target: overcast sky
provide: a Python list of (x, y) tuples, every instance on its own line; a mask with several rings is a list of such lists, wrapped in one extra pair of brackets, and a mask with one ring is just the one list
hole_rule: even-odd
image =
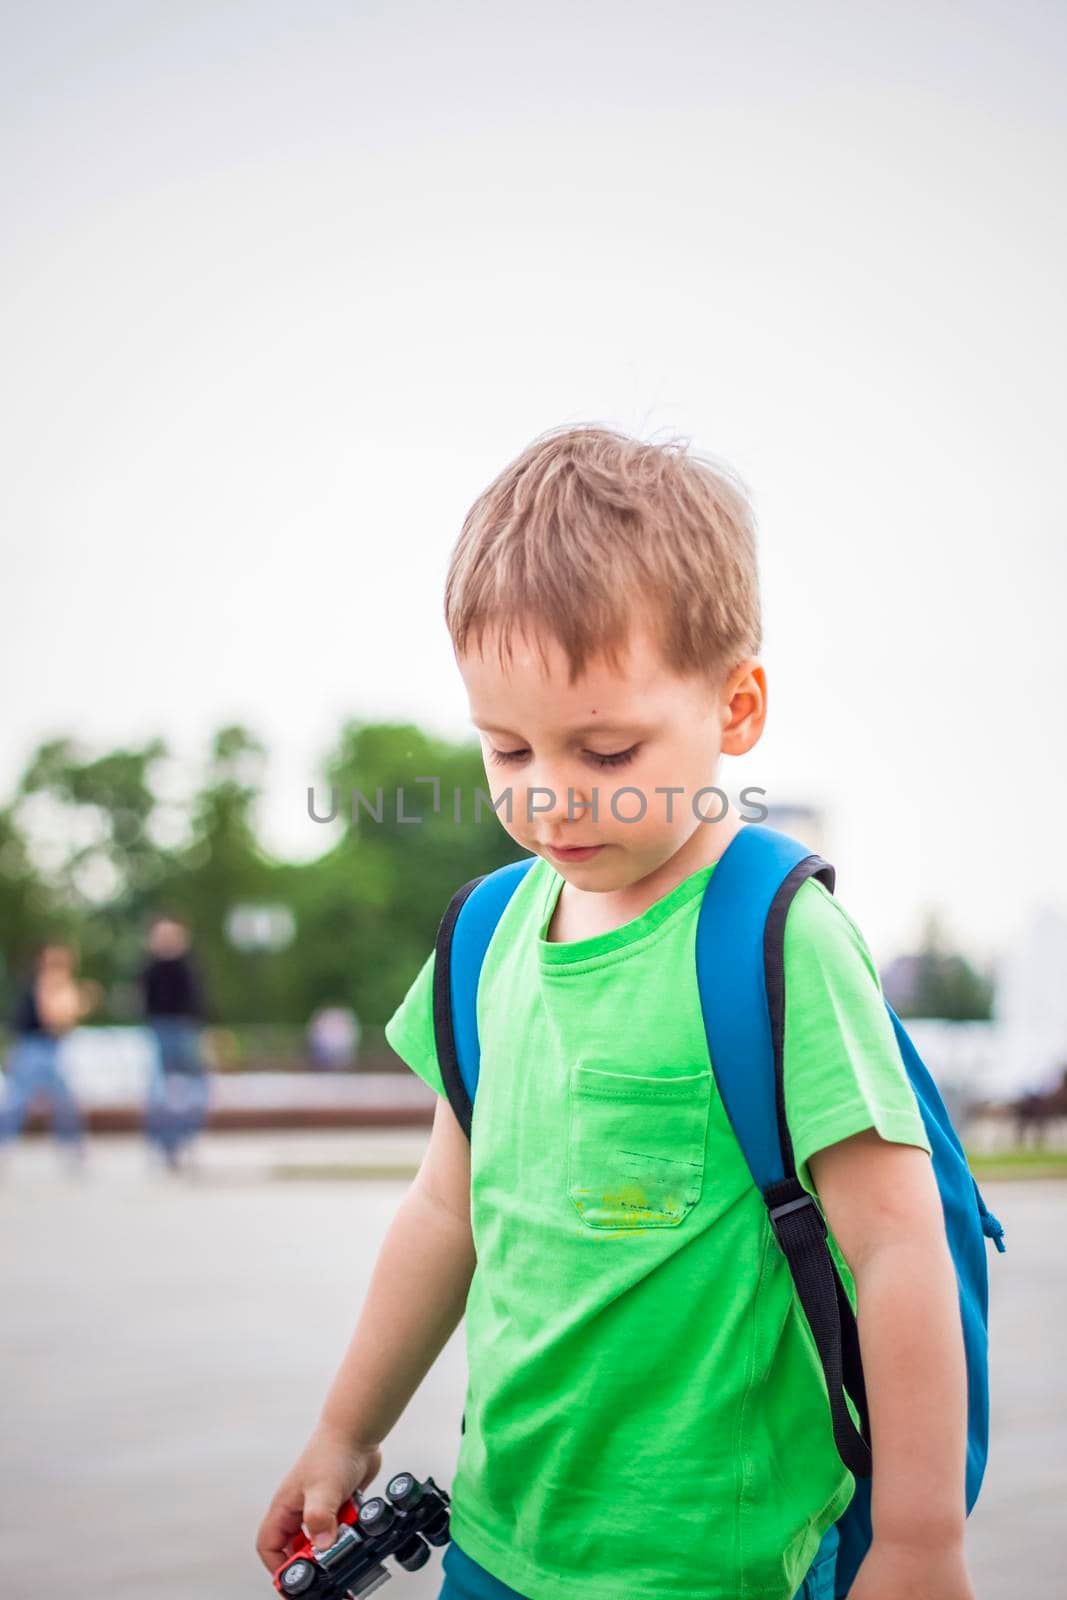
[(841, 895), (883, 961), (914, 935), (922, 906), (941, 904), (962, 944), (981, 956), (1002, 948), (1038, 901), (1067, 902), (1063, 443), (1065, 418), (1064, 9), (1056, 4), (552, 5), (83, 4), (3, 6), (0, 314), (3, 469), (3, 795), (38, 740), (71, 732), (100, 749), (160, 732), (189, 760), (222, 720), (246, 719), (272, 747), (264, 832), (277, 851), (303, 857), (323, 848), (304, 793), (345, 715), (410, 719), (450, 735), (467, 731), (467, 704), (440, 611), (446, 561), (468, 503), (533, 434), (565, 421), (598, 420), (649, 436), (681, 434), (742, 472), (760, 518), (771, 717), (758, 750), (726, 770), (726, 784), (824, 805)]

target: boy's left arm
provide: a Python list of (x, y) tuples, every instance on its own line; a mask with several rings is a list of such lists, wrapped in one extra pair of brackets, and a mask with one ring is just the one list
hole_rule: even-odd
[(965, 1358), (956, 1277), (946, 1238), (941, 1200), (928, 1153), (912, 1145), (888, 1142), (870, 1128), (812, 1154), (808, 1166), (826, 1218), (855, 1280), (858, 1324), (871, 1429), (873, 1540), (849, 1595), (857, 1600), (975, 1600), (964, 1555), (967, 1406)]

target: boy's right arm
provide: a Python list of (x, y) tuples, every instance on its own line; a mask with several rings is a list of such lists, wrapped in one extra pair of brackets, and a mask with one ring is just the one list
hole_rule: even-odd
[(272, 1572), (286, 1559), (303, 1523), (321, 1548), (335, 1538), (336, 1512), (342, 1502), (373, 1479), (381, 1464), (380, 1447), (462, 1317), (476, 1261), (470, 1223), (470, 1146), (446, 1099), (438, 1099), (430, 1142), (419, 1170), (383, 1241), (355, 1332), (325, 1400), (320, 1419), (303, 1452), (277, 1490), (257, 1535), (257, 1551)]

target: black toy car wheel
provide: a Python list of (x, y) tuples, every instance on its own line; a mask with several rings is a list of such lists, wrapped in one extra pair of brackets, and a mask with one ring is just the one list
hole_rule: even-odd
[(298, 1596), (306, 1594), (314, 1585), (316, 1577), (316, 1567), (309, 1561), (302, 1558), (295, 1561), (280, 1574), (280, 1581), (283, 1592), (287, 1595)]
[(396, 1560), (406, 1571), (413, 1572), (422, 1568), (430, 1558), (430, 1547), (419, 1536), (414, 1536), (410, 1544), (403, 1545), (396, 1553)]

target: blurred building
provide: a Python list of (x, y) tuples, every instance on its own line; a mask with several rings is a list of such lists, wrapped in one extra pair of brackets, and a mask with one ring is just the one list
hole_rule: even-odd
[(994, 1011), (1001, 1059), (999, 1075), (1017, 1091), (1043, 1092), (1058, 1086), (1067, 1067), (1067, 910), (1046, 903), (1030, 912), (1019, 935), (998, 966)]
[(912, 1009), (916, 1001), (921, 983), (923, 958), (917, 954), (905, 954), (892, 959), (880, 973), (884, 996), (891, 1006), (901, 1015)]

